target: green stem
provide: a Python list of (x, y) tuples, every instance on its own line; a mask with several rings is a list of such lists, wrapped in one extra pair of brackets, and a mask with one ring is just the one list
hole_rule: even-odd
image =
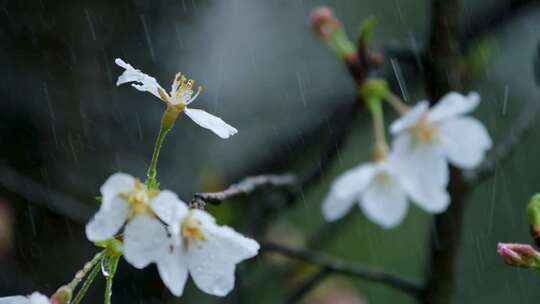
[(107, 277), (106, 278), (106, 285), (104, 297), (104, 304), (109, 304), (111, 303), (112, 291), (112, 287), (114, 278), (117, 268), (120, 257), (121, 256), (111, 256), (109, 261), (110, 271)]
[(156, 140), (151, 161), (147, 174), (147, 186), (150, 188), (155, 188), (157, 185), (156, 174), (157, 176), (157, 166), (159, 154), (164, 140), (167, 134), (170, 129), (170, 127), (165, 126), (162, 122), (158, 136)]
[(373, 124), (375, 140), (375, 150), (374, 152), (375, 156), (375, 160), (385, 159), (388, 148), (386, 141), (385, 134), (384, 117), (383, 113), (380, 99), (376, 98), (372, 98), (366, 102), (372, 115)]
[(410, 107), (399, 97), (390, 91), (388, 91), (388, 92), (385, 96), (385, 100), (401, 115), (403, 115), (409, 111)]
[(356, 48), (352, 42), (348, 38), (345, 32), (342, 28), (337, 28), (328, 41), (328, 43), (332, 48), (339, 56), (344, 58), (351, 55), (356, 53)]
[(82, 286), (75, 297), (71, 303), (72, 304), (79, 304), (86, 294), (89, 288), (93, 282), (99, 272), (101, 267), (99, 263), (98, 263), (96, 264), (95, 264), (91, 271), (88, 275)]
[(105, 254), (105, 250), (101, 252), (97, 253), (90, 261), (86, 263), (82, 269), (78, 271), (73, 279), (67, 286), (69, 289), (74, 290), (81, 281), (86, 275), (102, 258)]

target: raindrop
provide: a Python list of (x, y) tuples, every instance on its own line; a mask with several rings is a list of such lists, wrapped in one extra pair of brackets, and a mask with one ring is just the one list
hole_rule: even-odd
[(403, 77), (400, 67), (395, 58), (391, 58), (390, 61), (399, 86), (404, 100), (408, 103), (409, 98), (408, 97), (408, 93)]
[(297, 79), (300, 92), (302, 102), (304, 107), (306, 107), (306, 100), (304, 90), (304, 85), (303, 80), (299, 72), (297, 72)]
[(509, 90), (509, 86), (507, 85), (505, 85), (504, 94), (503, 104), (502, 113), (503, 117), (506, 113), (507, 109), (507, 105)]
[(110, 258), (107, 256), (105, 256), (101, 261), (101, 271), (104, 277), (109, 277), (111, 273), (110, 264)]
[(85, 9), (85, 16), (86, 14), (87, 21), (89, 25), (92, 37), (95, 42), (96, 39), (96, 35), (93, 23), (91, 19), (91, 17), (88, 9), (86, 7)]
[(155, 58), (154, 51), (153, 47), (152, 42), (148, 28), (144, 15), (140, 15), (140, 18), (143, 25), (145, 36), (149, 50), (152, 60), (153, 61), (155, 62)]

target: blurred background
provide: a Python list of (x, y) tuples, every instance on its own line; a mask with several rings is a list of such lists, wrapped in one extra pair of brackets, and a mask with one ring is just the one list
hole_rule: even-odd
[[(156, 78), (167, 89), (177, 71), (185, 72), (205, 88), (195, 105), (232, 123), (240, 132), (229, 140), (222, 140), (182, 116), (166, 141), (161, 154), (158, 175), (162, 188), (176, 191), (187, 202), (195, 191), (217, 191), (245, 176), (263, 173), (303, 172), (319, 165), (321, 154), (340, 128), (331, 115), (355, 100), (356, 88), (345, 67), (311, 31), (309, 12), (318, 5), (331, 5), (351, 36), (355, 36), (363, 19), (373, 14), (380, 19), (372, 47), (386, 52), (386, 61), (378, 73), (394, 83), (401, 76), (401, 85), (394, 88), (410, 104), (426, 96), (421, 77), (424, 68), (416, 58), (424, 47), (429, 30), (429, 1), (387, 1), (235, 0), (221, 1), (199, 0), (79, 0), (1, 0), (0, 9), (0, 296), (28, 293), (36, 289), (49, 295), (66, 282), (98, 250), (84, 238), (84, 224), (99, 206), (94, 199), (103, 180), (118, 170), (143, 177), (149, 162), (163, 107), (159, 99), (126, 86), (116, 87), (116, 79), (122, 70), (113, 63), (117, 56)], [(292, 207), (277, 211), (280, 193), (268, 192), (208, 209), (222, 222), (254, 237), (309, 248), (343, 260), (370, 265), (422, 280), (432, 219), (414, 206), (400, 227), (386, 231), (366, 220), (359, 210), (334, 224), (324, 224), (319, 206), (334, 177), (353, 165), (370, 160), (371, 122), (365, 112), (354, 118), (347, 141), (333, 161), (330, 172), (296, 202)], [(521, 142), (511, 160), (498, 166), (494, 176), (469, 193), (456, 274), (455, 303), (537, 303), (540, 298), (539, 277), (537, 273), (506, 267), (495, 252), (497, 241), (529, 242), (525, 213), (528, 197), (540, 189), (540, 146), (537, 135), (540, 130), (540, 123), (535, 123), (529, 135)], [(539, 75), (540, 1), (476, 0), (462, 2), (466, 61), (471, 68), (470, 88), (480, 92), (483, 102), (474, 114), (486, 125), (495, 142), (509, 134), (521, 114), (535, 108), (540, 99)], [(280, 303), (297, 282), (315, 271), (313, 266), (265, 253), (239, 266), (235, 291), (222, 300), (202, 293), (189, 280), (185, 296), (175, 300), (162, 285), (154, 266), (138, 272), (122, 261), (114, 284), (114, 303)], [(353, 278), (329, 276), (304, 298), (304, 303), (414, 303), (414, 298), (393, 289)], [(102, 301), (102, 278), (91, 289), (87, 304)], [(410, 50), (413, 56), (405, 59), (393, 50)], [(387, 122), (396, 116), (388, 110)]]

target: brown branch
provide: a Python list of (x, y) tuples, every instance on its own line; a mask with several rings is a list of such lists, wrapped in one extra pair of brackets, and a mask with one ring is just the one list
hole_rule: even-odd
[(297, 178), (291, 174), (284, 174), (282, 175), (263, 175), (248, 177), (235, 184), (230, 185), (227, 189), (219, 192), (215, 192), (195, 193), (191, 203), (191, 207), (204, 208), (207, 203), (218, 205), (226, 200), (241, 196), (246, 196), (264, 188), (272, 187), (281, 188), (291, 191), (297, 186)]
[(28, 177), (21, 174), (16, 170), (7, 165), (3, 164), (0, 167), (0, 186), (28, 201), (45, 208), (54, 213), (62, 216), (80, 224), (85, 223), (94, 211), (87, 205), (61, 192), (56, 191), (39, 183)]
[(329, 276), (333, 272), (327, 268), (323, 268), (313, 274), (305, 280), (299, 286), (289, 293), (287, 297), (286, 303), (293, 304), (298, 302), (303, 299), (306, 294), (307, 294), (317, 285), (323, 280)]
[(298, 259), (318, 266), (322, 269), (326, 269), (332, 273), (345, 275), (362, 279), (373, 282), (382, 284), (396, 289), (415, 296), (422, 290), (422, 285), (413, 279), (405, 278), (396, 274), (390, 273), (383, 270), (369, 267), (357, 264), (351, 264), (338, 260), (304, 249), (295, 249), (272, 243), (261, 243), (261, 251), (266, 252), (276, 252), (288, 257)]
[[(455, 280), (455, 274), (456, 254), (461, 235), (461, 224), (466, 188), (461, 171), (457, 168), (451, 167), (449, 189), (451, 203), (447, 211), (442, 214), (435, 216), (431, 237), (425, 277), (426, 285), (421, 295), (421, 303), (432, 304), (451, 304)], [(432, 101), (438, 100), (449, 91), (461, 91), (463, 87), (463, 68), (461, 58), (461, 49), (459, 40), (460, 32), (460, 0), (431, 0), (432, 7), (430, 40), (426, 61), (426, 72), (425, 79), (430, 97)]]

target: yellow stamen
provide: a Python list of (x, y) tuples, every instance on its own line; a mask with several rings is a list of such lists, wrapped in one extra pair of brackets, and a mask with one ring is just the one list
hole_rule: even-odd
[(130, 219), (137, 215), (144, 214), (153, 214), (149, 204), (150, 200), (158, 194), (160, 190), (154, 189), (148, 190), (146, 186), (139, 179), (135, 179), (134, 186), (134, 191), (127, 193), (120, 194), (130, 205), (130, 209), (128, 217)]
[(427, 121), (427, 117), (424, 116), (420, 121), (416, 128), (415, 129), (415, 133), (419, 140), (425, 143), (432, 143), (438, 140), (438, 136), (439, 132), (437, 126), (431, 125), (429, 125)]
[(181, 226), (182, 240), (184, 248), (188, 248), (190, 241), (195, 240), (206, 241), (207, 239), (203, 232), (202, 228), (202, 224), (200, 220), (196, 218), (190, 213), (183, 221)]
[[(196, 82), (192, 79), (190, 79), (180, 72), (178, 72), (175, 77), (175, 81), (176, 85), (174, 95), (174, 104), (177, 106), (182, 106), (181, 111), (193, 96), (194, 94), (193, 88)], [(202, 87), (200, 85), (198, 88), (199, 94), (201, 90), (202, 92)]]

